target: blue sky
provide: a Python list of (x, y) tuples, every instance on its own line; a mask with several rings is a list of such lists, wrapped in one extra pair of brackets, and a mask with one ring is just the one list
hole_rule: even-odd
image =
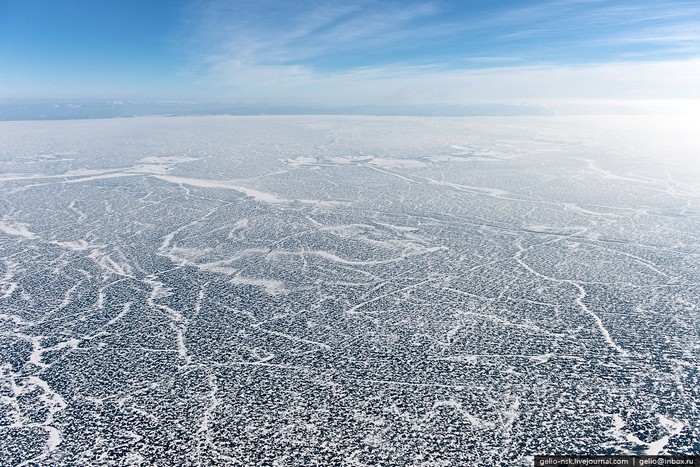
[(138, 0), (1, 0), (0, 5), (0, 98), (82, 98), (216, 100), (302, 105), (352, 105), (377, 104), (400, 105), (494, 103), (541, 103), (564, 101), (628, 100), (700, 100), (700, 1), (657, 0), (653, 2), (581, 0), (528, 1), (406, 1)]

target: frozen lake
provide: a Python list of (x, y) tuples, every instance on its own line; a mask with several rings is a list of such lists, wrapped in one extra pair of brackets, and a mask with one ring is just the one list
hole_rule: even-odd
[(0, 464), (23, 465), (460, 465), (528, 465), (533, 454), (700, 453), (700, 141), (691, 122), (669, 117), (438, 118), (281, 116), (277, 117), (176, 117), (0, 123)]

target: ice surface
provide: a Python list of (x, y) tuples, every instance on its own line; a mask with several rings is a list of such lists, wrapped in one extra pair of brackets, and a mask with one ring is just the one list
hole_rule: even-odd
[(0, 465), (529, 465), (534, 454), (700, 453), (700, 161), (700, 142), (689, 122), (662, 117), (548, 118), (166, 117), (84, 121), (0, 122)]

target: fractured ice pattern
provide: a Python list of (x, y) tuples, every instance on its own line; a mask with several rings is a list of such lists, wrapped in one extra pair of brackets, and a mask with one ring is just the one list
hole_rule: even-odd
[(700, 144), (672, 122), (641, 118), (491, 118), (477, 119), (337, 117), (166, 117), (83, 121), (0, 123), (0, 465), (466, 465), (528, 465), (533, 454), (700, 453), (700, 202)]

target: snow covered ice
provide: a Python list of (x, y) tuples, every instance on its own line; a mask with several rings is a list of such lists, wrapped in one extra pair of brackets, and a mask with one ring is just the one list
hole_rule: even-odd
[(0, 465), (467, 465), (528, 465), (533, 454), (676, 453), (700, 453), (700, 143), (690, 123), (664, 117), (432, 118), (368, 117), (225, 117), (221, 116), (0, 123)]

